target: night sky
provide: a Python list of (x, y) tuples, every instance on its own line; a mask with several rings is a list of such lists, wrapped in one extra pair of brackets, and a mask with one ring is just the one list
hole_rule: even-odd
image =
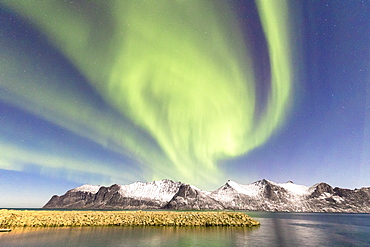
[(344, 188), (370, 187), (370, 1), (362, 1), (171, 1), (20, 1), (2, 0), (0, 4), (0, 207), (42, 207), (50, 197), (86, 183), (103, 185), (128, 184), (137, 181), (148, 182), (161, 179), (170, 179), (192, 184), (203, 190), (215, 190), (230, 179), (242, 184), (247, 184), (264, 178), (277, 182), (291, 181), (308, 186), (321, 182)]

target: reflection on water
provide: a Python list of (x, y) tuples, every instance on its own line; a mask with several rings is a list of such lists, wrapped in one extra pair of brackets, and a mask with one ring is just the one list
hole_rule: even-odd
[(208, 246), (211, 244), (214, 246), (234, 246), (238, 245), (238, 236), (247, 235), (258, 228), (230, 227), (76, 227), (72, 228), (15, 228), (11, 233), (0, 235), (1, 245), (11, 246), (28, 245), (34, 246), (35, 245), (39, 246), (40, 244), (54, 246)]
[(352, 214), (330, 213), (281, 213), (261, 212), (252, 212), (248, 214), (261, 222), (260, 230), (253, 237), (253, 245), (260, 245), (257, 243), (262, 243), (269, 246), (370, 246), (370, 214)]
[(279, 213), (249, 212), (247, 213), (261, 222), (261, 226), (253, 228), (235, 227), (85, 227), (63, 228), (14, 228), (11, 233), (0, 233), (0, 246), (370, 246), (370, 214), (333, 214), (311, 213)]

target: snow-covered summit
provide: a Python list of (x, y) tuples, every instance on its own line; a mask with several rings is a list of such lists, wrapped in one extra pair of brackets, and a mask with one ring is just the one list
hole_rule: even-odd
[(119, 193), (123, 196), (128, 197), (148, 199), (156, 200), (161, 201), (169, 201), (176, 193), (181, 184), (181, 183), (165, 179), (167, 180), (162, 180), (150, 182), (149, 183), (137, 182), (127, 185), (120, 185)]
[(250, 184), (244, 185), (238, 183), (230, 180), (226, 183), (238, 192), (249, 196), (256, 196), (261, 192), (262, 192), (267, 184), (273, 185), (284, 189), (288, 192), (294, 195), (303, 196), (308, 195), (313, 192), (312, 191), (312, 187), (308, 187), (303, 185), (299, 185), (295, 184), (291, 181), (289, 181), (285, 183), (278, 183), (265, 179), (263, 179)]
[(102, 186), (98, 185), (96, 185), (84, 184), (84, 185), (77, 187), (69, 191), (74, 192), (79, 192), (77, 191), (85, 192), (89, 192), (93, 194), (96, 194)]

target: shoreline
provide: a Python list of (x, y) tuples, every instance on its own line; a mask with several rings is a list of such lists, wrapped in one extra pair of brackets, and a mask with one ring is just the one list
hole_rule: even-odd
[(258, 226), (261, 224), (246, 214), (238, 212), (214, 211), (200, 211), (196, 212), (192, 211), (116, 211), (60, 211), (41, 210), (39, 211), (17, 210), (12, 210), (2, 209), (0, 212), (0, 228), (19, 227), (77, 227), (100, 226), (228, 226), (249, 227)]

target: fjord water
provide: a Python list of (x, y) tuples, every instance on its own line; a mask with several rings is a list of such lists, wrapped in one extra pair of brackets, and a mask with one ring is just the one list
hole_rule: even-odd
[(13, 228), (11, 233), (0, 233), (0, 246), (370, 246), (370, 214), (311, 213), (256, 212), (245, 212), (261, 222), (261, 226), (252, 228), (236, 227), (91, 227), (27, 228)]

